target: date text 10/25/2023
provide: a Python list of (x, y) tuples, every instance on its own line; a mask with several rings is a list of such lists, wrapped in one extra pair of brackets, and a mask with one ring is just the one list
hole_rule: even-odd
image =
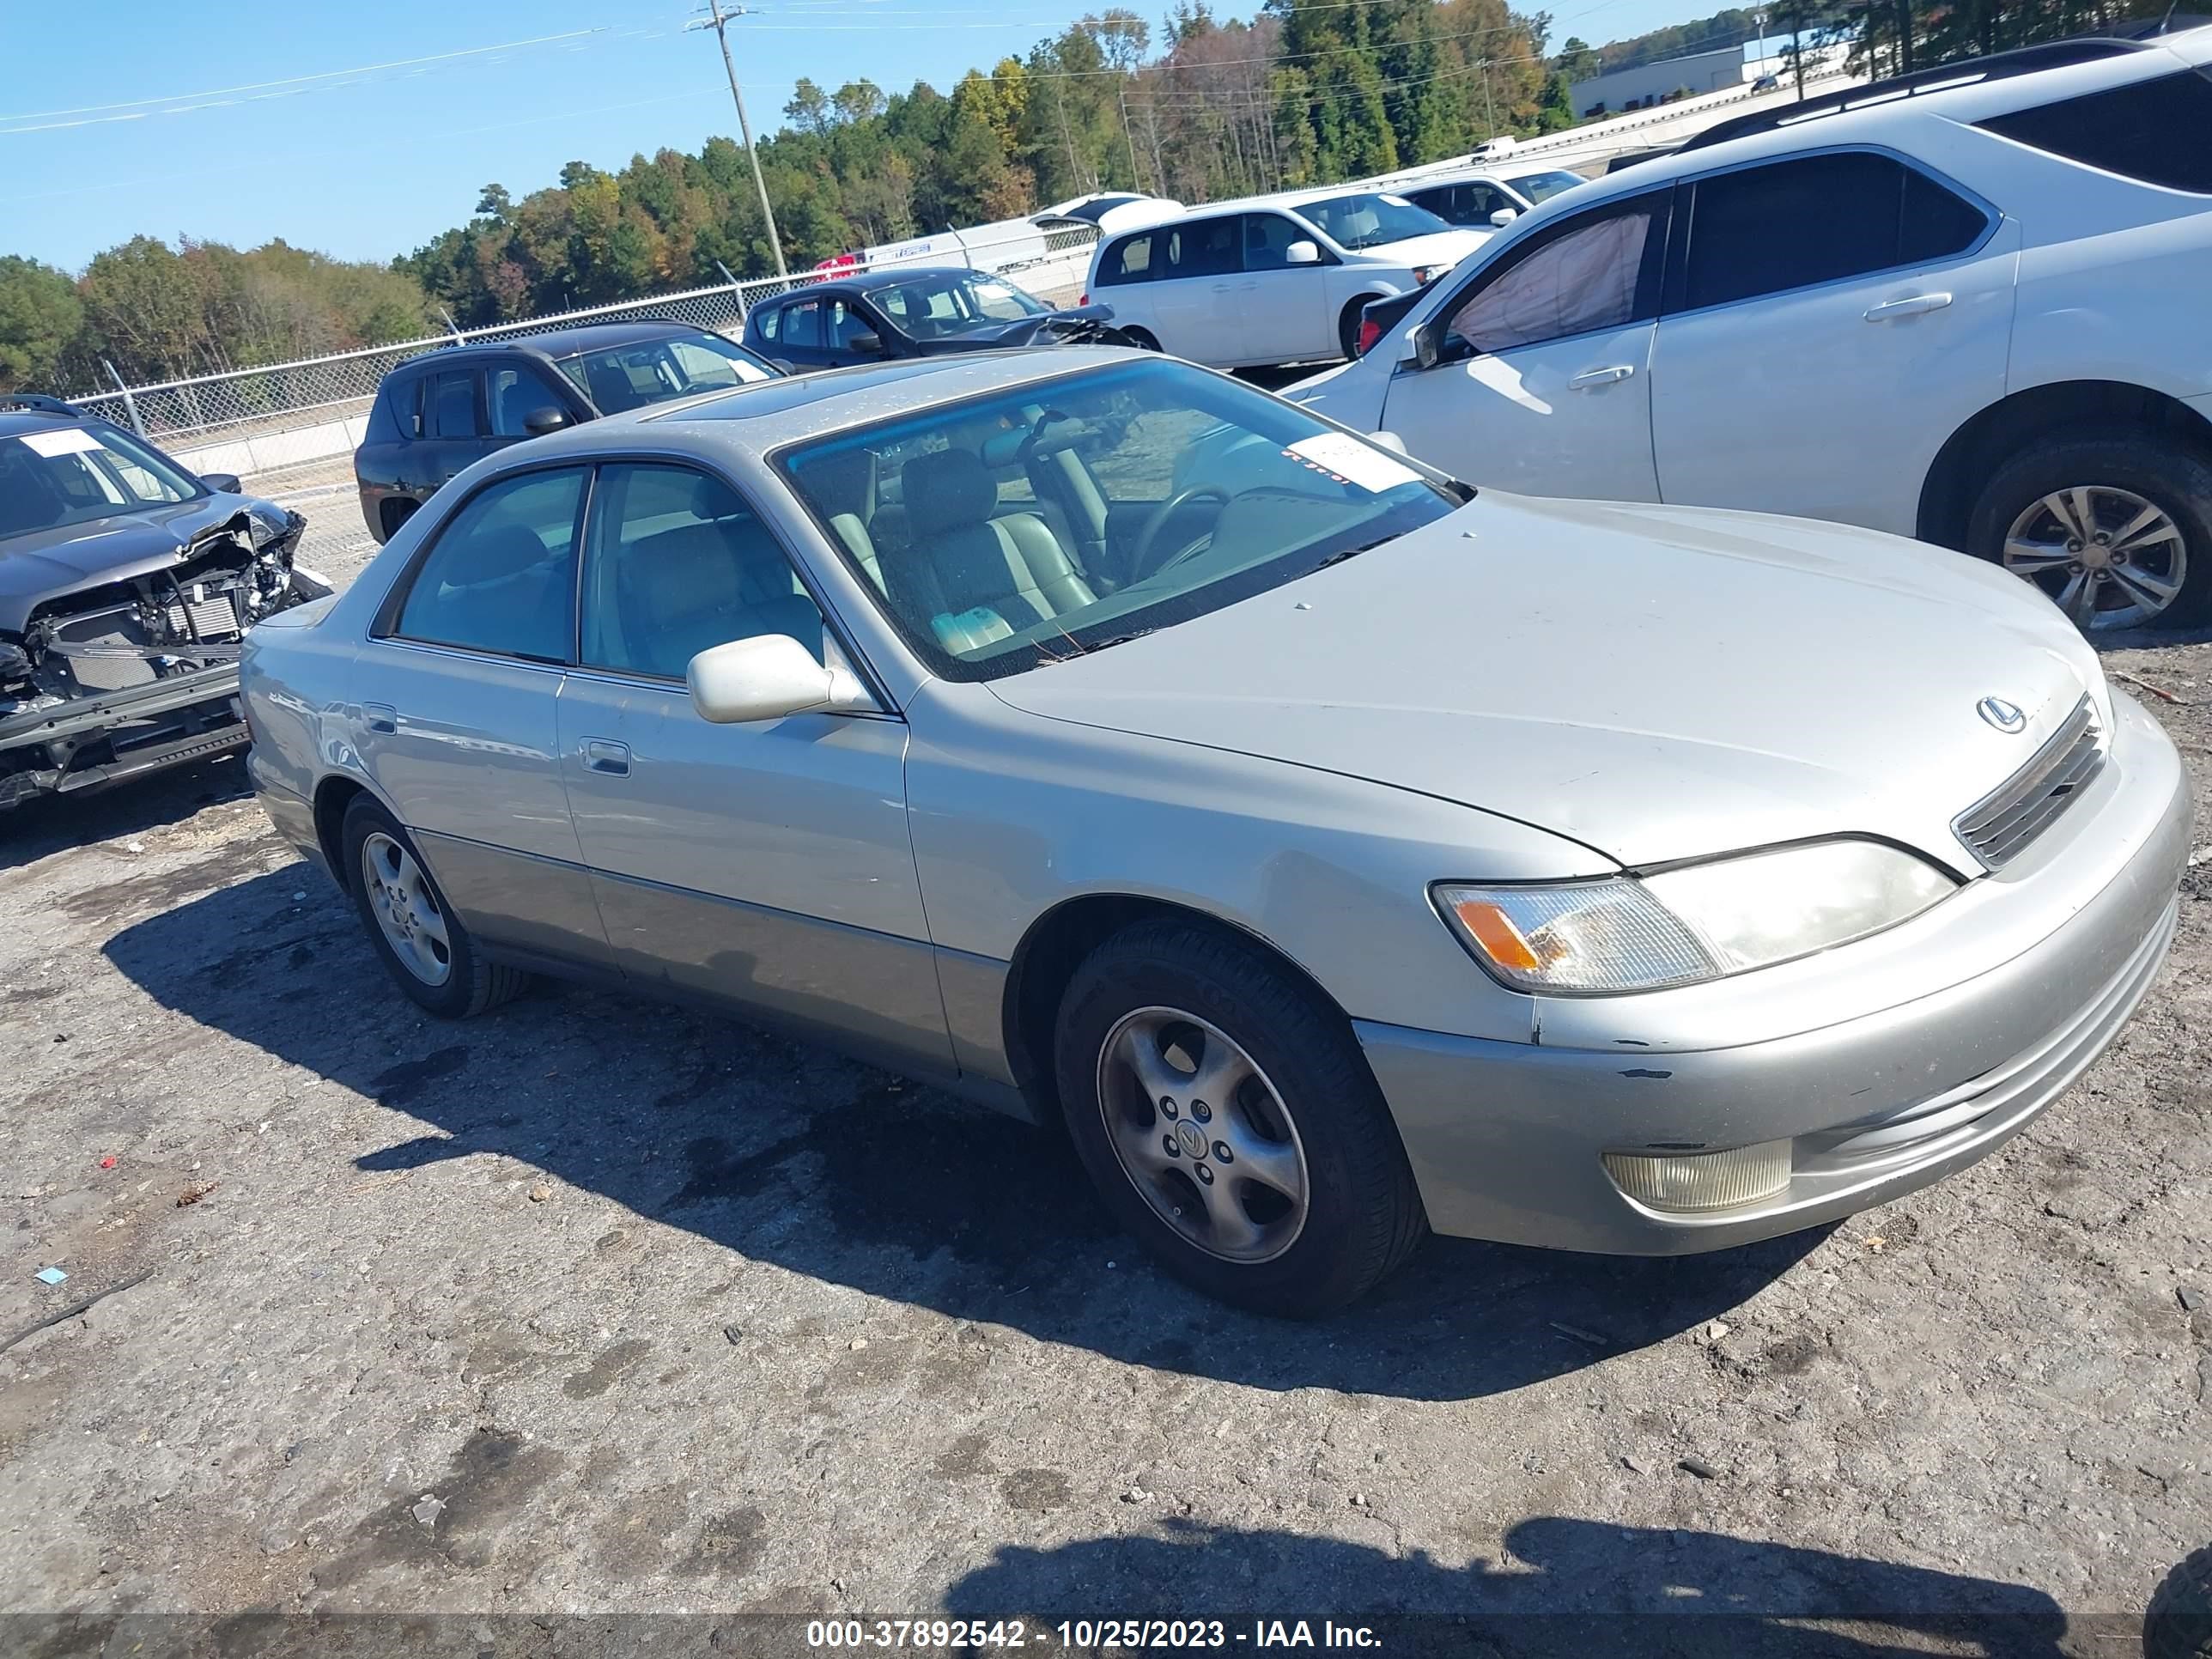
[(808, 1647), (830, 1650), (904, 1649), (1066, 1648), (1085, 1651), (1104, 1649), (1374, 1649), (1382, 1644), (1372, 1627), (1304, 1620), (1109, 1619), (1073, 1620), (1034, 1626), (1022, 1620), (898, 1619), (811, 1620), (805, 1629)]

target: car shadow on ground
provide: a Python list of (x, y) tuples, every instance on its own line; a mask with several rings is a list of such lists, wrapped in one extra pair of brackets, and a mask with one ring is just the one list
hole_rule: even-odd
[(1097, 1537), (1043, 1550), (1010, 1546), (945, 1592), (945, 1612), (954, 1617), (1050, 1623), (1077, 1616), (1225, 1620), (1225, 1647), (1252, 1651), (1273, 1621), (1308, 1620), (1314, 1649), (1329, 1647), (1323, 1624), (1370, 1628), (1375, 1645), (1394, 1656), (1446, 1653), (1460, 1659), (1534, 1656), (1729, 1656), (1730, 1659), (1893, 1659), (1941, 1652), (2031, 1659), (2123, 1650), (2117, 1637), (2135, 1638), (2140, 1624), (2123, 1615), (2072, 1620), (2049, 1595), (2031, 1588), (1945, 1571), (1694, 1530), (1629, 1527), (1544, 1516), (1512, 1525), (1492, 1556), (1457, 1568), (1430, 1556), (1296, 1532), (1240, 1530), (1170, 1520), (1158, 1534)]
[(162, 909), (114, 934), (106, 953), (123, 974), (166, 1008), (421, 1119), (431, 1127), (358, 1158), (365, 1172), (500, 1154), (749, 1257), (959, 1317), (996, 1322), (1125, 1361), (1277, 1389), (1315, 1387), (1419, 1399), (1464, 1398), (1512, 1390), (1675, 1335), (1740, 1303), (1812, 1249), (1819, 1232), (1686, 1260), (1627, 1261), (1436, 1239), (1364, 1304), (1333, 1319), (1301, 1327), (1240, 1314), (1192, 1294), (1150, 1267), (1110, 1226), (1061, 1138), (748, 1025), (613, 993), (547, 985), (477, 1022), (429, 1021), (388, 981), (342, 894), (293, 866)]
[(241, 750), (108, 787), (65, 795), (41, 795), (0, 813), (0, 870), (17, 868), (73, 848), (145, 834), (180, 823), (209, 805), (252, 799)]

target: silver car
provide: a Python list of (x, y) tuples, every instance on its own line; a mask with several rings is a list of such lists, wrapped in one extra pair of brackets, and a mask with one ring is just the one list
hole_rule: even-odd
[(906, 362), (719, 392), (526, 442), (470, 468), (404, 527), (348, 592), (264, 621), (243, 664), (257, 788), (278, 829), (340, 882), (401, 989), (438, 1015), (477, 1014), (544, 971), (722, 1004), (1066, 1131), (1113, 1213), (1177, 1273), (1218, 1297), (1285, 1314), (1334, 1309), (1367, 1291), (1429, 1231), (1634, 1255), (1709, 1250), (1832, 1220), (1942, 1177), (2017, 1133), (2110, 1042), (2155, 975), (2172, 933), (2190, 823), (2178, 754), (2050, 602), (1999, 568), (1875, 532), (1745, 514), (1482, 495), (1234, 380), (1144, 353), (1063, 350)]

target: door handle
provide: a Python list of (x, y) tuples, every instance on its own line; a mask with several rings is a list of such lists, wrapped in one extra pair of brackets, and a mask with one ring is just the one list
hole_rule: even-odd
[(1567, 383), (1569, 389), (1583, 390), (1625, 380), (1632, 377), (1635, 371), (1632, 366), (1620, 365), (1591, 369), (1572, 377)]
[(618, 741), (586, 738), (582, 742), (581, 751), (587, 769), (597, 774), (616, 776), (628, 776), (630, 769), (630, 751), (628, 745)]
[(1931, 313), (1952, 304), (1953, 295), (1946, 291), (1907, 296), (1875, 305), (1863, 313), (1864, 319), (1870, 322), (1882, 322)]
[(364, 722), (370, 732), (381, 734), (395, 734), (397, 730), (397, 711), (391, 706), (380, 703), (370, 702), (361, 705)]

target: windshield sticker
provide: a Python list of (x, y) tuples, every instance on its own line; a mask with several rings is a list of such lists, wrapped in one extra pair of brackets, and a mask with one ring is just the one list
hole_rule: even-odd
[(95, 451), (102, 447), (95, 435), (82, 428), (64, 428), (54, 430), (18, 434), (21, 441), (43, 458), (52, 459), (70, 453)]
[(1420, 479), (1419, 473), (1388, 454), (1349, 434), (1332, 432), (1308, 437), (1287, 447), (1283, 453), (1342, 483), (1347, 483), (1376, 495)]

